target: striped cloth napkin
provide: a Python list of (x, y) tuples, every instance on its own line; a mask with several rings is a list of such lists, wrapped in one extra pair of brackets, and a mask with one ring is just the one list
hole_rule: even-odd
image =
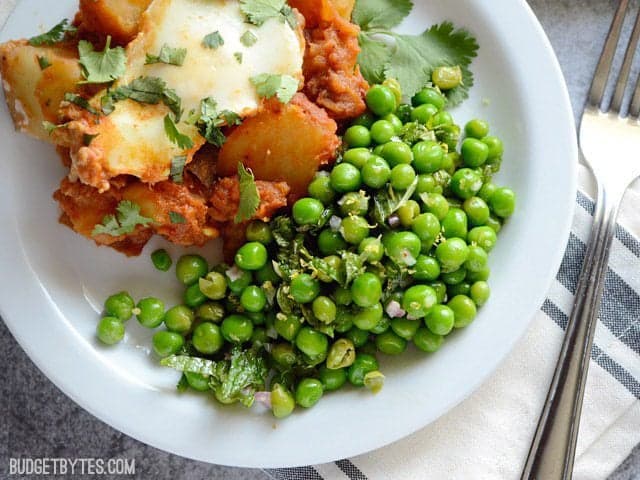
[[(491, 378), (469, 398), (442, 418), (418, 432), (398, 442), (358, 457), (315, 466), (269, 470), (268, 474), (279, 480), (368, 480), (461, 479), (506, 480), (519, 478), (554, 369), (573, 299), (591, 225), (594, 202), (585, 194), (579, 191), (571, 234), (562, 265), (545, 301), (525, 336)], [(640, 236), (640, 190), (628, 192), (622, 211), (613, 247), (591, 362), (580, 430), (574, 476), (575, 480), (603, 480), (614, 471), (640, 441), (640, 241), (633, 235)], [(589, 191), (587, 178), (583, 171), (581, 186)]]

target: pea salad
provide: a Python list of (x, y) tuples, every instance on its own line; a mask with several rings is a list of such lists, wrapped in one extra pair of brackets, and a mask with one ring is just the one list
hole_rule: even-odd
[[(405, 353), (410, 344), (429, 355), (437, 351), (451, 333), (474, 322), (478, 310), (489, 300), (489, 254), (496, 244), (498, 231), (515, 210), (515, 192), (491, 180), (501, 166), (504, 145), (483, 120), (473, 119), (462, 128), (454, 123), (443, 92), (461, 84), (460, 69), (443, 67), (433, 72), (433, 83), (418, 92), (409, 104), (403, 103), (399, 84), (391, 79), (372, 87), (365, 96), (368, 110), (344, 131), (342, 152), (332, 169), (319, 172), (308, 188), (308, 196), (295, 202), (290, 211), (267, 222), (253, 221), (248, 225), (245, 244), (236, 252), (233, 265), (210, 266), (200, 255), (184, 255), (176, 261), (175, 274), (184, 288), (183, 303), (167, 309), (160, 298), (142, 298), (136, 303), (126, 291), (108, 297), (97, 331), (99, 340), (110, 346), (123, 340), (126, 321), (135, 315), (140, 325), (156, 330), (151, 342), (161, 365), (183, 372), (177, 389), (211, 393), (221, 404), (241, 403), (249, 408), (255, 401), (265, 404), (278, 419), (290, 415), (296, 407), (311, 408), (325, 395), (348, 385), (378, 393), (385, 382), (379, 358)], [(161, 271), (169, 270), (173, 261), (163, 249), (152, 253), (153, 264)]]

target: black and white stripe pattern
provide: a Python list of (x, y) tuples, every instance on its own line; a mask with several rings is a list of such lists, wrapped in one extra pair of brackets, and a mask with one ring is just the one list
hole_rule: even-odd
[[(640, 399), (640, 241), (622, 227), (618, 225), (605, 283), (604, 295), (600, 313), (600, 319), (591, 355), (591, 359), (628, 390), (636, 399)], [(583, 261), (595, 204), (586, 196), (579, 192), (577, 196), (577, 206), (570, 238), (560, 270), (541, 309), (558, 327), (565, 330), (577, 283), (577, 278)], [(290, 468), (267, 470), (268, 474), (278, 480), (367, 480), (367, 478), (352, 460), (338, 460), (332, 469), (323, 468), (323, 471), (332, 470), (337, 474), (323, 477), (315, 467)]]

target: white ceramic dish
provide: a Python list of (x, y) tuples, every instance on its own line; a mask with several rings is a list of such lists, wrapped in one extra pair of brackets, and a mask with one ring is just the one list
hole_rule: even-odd
[[(574, 206), (577, 153), (572, 113), (562, 75), (547, 38), (524, 0), (433, 0), (418, 3), (401, 29), (415, 33), (446, 18), (473, 31), (482, 47), (473, 67), (477, 80), (470, 99), (454, 113), (460, 124), (477, 115), (490, 121), (493, 132), (504, 139), (507, 154), (497, 182), (511, 185), (519, 194), (518, 212), (505, 228), (491, 257), (493, 297), (471, 326), (453, 335), (438, 354), (427, 356), (414, 353), (381, 362), (387, 378), (384, 390), (376, 396), (354, 389), (326, 396), (317, 407), (279, 422), (262, 409), (222, 408), (203, 395), (176, 393), (177, 373), (159, 367), (148, 349), (151, 333), (130, 320), (125, 341), (114, 348), (102, 348), (93, 338), (102, 299), (123, 287), (137, 297), (159, 292), (170, 303), (179, 291), (172, 274), (161, 274), (152, 268), (148, 254), (162, 242), (154, 239), (139, 258), (129, 259), (107, 248), (99, 248), (57, 222), (57, 208), (51, 196), (65, 172), (51, 147), (14, 132), (3, 101), (0, 107), (3, 174), (0, 178), (0, 267), (0, 313), (14, 336), (41, 370), (70, 397), (104, 422), (146, 443), (183, 456), (214, 463), (250, 467), (276, 467), (321, 463), (366, 452), (401, 438), (425, 426), (459, 403), (486, 379), (515, 344), (541, 303), (560, 263), (568, 235)], [(76, 1), (21, 0), (0, 35), (0, 41), (31, 36), (73, 14)], [(216, 258), (216, 244), (204, 251), (209, 260)], [(167, 247), (176, 255), (180, 249)]]

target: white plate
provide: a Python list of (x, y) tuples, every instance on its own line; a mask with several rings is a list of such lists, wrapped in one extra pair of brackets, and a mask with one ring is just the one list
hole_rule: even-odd
[[(498, 182), (512, 186), (520, 195), (517, 213), (504, 229), (491, 258), (493, 296), (472, 325), (449, 338), (440, 352), (429, 357), (415, 353), (381, 361), (387, 384), (378, 396), (352, 389), (326, 396), (314, 409), (299, 412), (284, 421), (276, 421), (265, 410), (217, 406), (205, 395), (175, 393), (176, 373), (159, 367), (149, 351), (151, 333), (130, 320), (125, 341), (114, 348), (103, 348), (93, 339), (101, 301), (109, 294), (126, 287), (135, 297), (165, 292), (167, 301), (176, 300), (177, 285), (172, 274), (154, 271), (148, 256), (162, 241), (155, 239), (138, 259), (129, 259), (107, 248), (100, 248), (57, 223), (58, 209), (51, 196), (65, 172), (52, 148), (13, 132), (4, 101), (0, 109), (3, 173), (0, 177), (0, 266), (0, 312), (12, 333), (39, 368), (72, 399), (110, 425), (143, 442), (183, 456), (214, 463), (250, 467), (277, 467), (320, 463), (367, 452), (401, 438), (429, 424), (464, 399), (487, 378), (514, 345), (541, 304), (560, 263), (568, 235), (574, 206), (577, 153), (572, 113), (562, 74), (547, 38), (524, 0), (421, 0), (401, 29), (415, 33), (446, 18), (473, 31), (482, 47), (473, 67), (477, 82), (470, 99), (454, 113), (459, 124), (477, 115), (490, 120), (492, 132), (504, 138), (506, 154)], [(64, 17), (72, 17), (77, 1), (22, 0), (0, 36), (1, 41), (35, 35)], [(205, 254), (213, 261), (214, 246)]]

